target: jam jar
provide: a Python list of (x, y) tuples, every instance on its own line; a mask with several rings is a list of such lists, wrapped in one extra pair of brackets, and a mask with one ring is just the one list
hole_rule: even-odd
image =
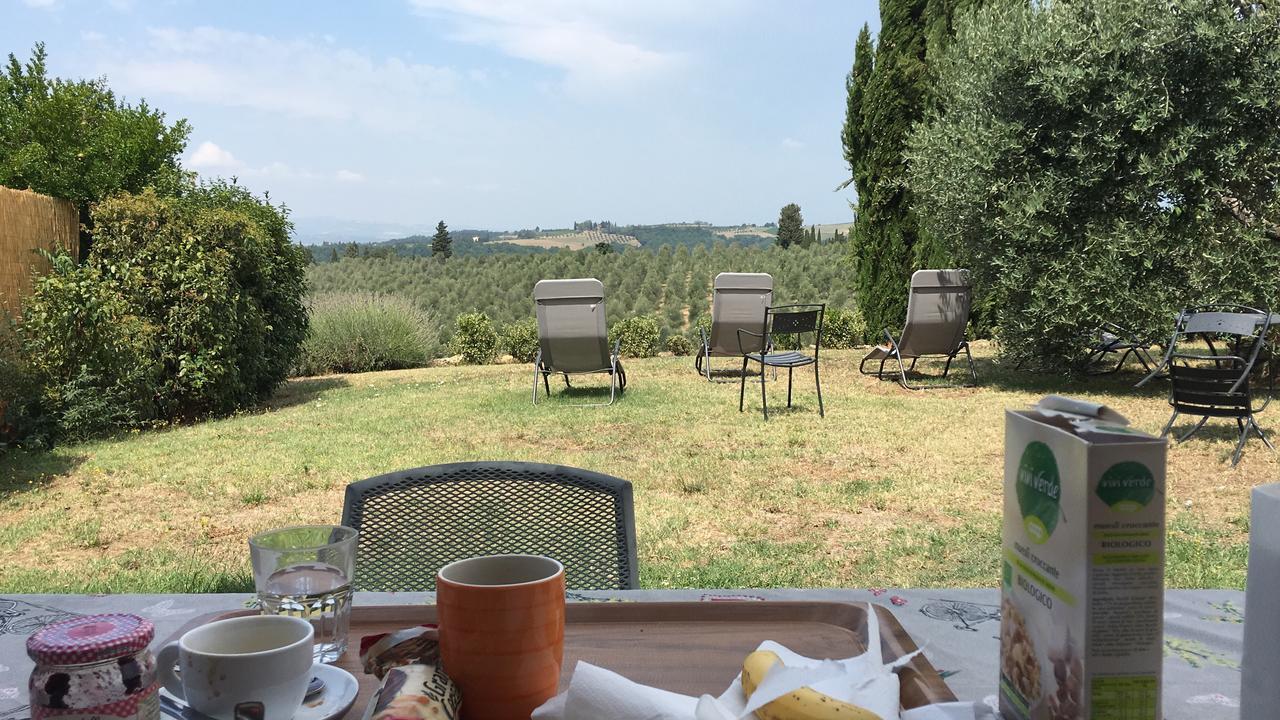
[(148, 647), (154, 636), (154, 625), (146, 619), (130, 614), (102, 614), (75, 618), (46, 626), (27, 639), (27, 653), (35, 663), (29, 682), (31, 720), (54, 718), (61, 720), (107, 720), (113, 718), (128, 720), (159, 720), (159, 702), (155, 660)]

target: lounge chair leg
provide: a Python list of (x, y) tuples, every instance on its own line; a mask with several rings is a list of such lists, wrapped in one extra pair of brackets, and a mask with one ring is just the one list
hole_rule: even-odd
[(705, 358), (703, 364), (703, 366), (707, 380), (711, 382), (711, 357), (709, 353), (709, 349), (704, 346), (705, 352)]
[(794, 368), (790, 367), (788, 369), (788, 385), (787, 406), (789, 409), (792, 405), (792, 396), (793, 376), (793, 372)]
[(535, 407), (538, 401), (538, 394), (539, 376), (538, 367), (535, 365), (533, 376), (533, 394), (532, 399)]
[(820, 381), (818, 365), (816, 359), (814, 364), (815, 382), (819, 405), (820, 417), (825, 417)]
[(740, 374), (740, 398), (739, 409), (742, 413), (744, 409), (745, 383), (747, 374), (747, 359), (744, 355), (742, 366), (742, 370)]
[(550, 396), (549, 381), (549, 373), (544, 372), (543, 375), (544, 388), (548, 397)]
[(1232, 457), (1232, 464), (1233, 466), (1237, 465), (1242, 455), (1243, 449), (1248, 438), (1251, 429), (1251, 425), (1245, 427), (1241, 434), (1238, 442)]
[(888, 358), (887, 357), (881, 359), (878, 372), (877, 370), (877, 379), (883, 380), (884, 369), (884, 365)]
[(1205, 425), (1208, 419), (1208, 416), (1203, 416), (1189, 432), (1177, 439), (1177, 443), (1182, 443), (1191, 437)]
[(1166, 437), (1172, 428), (1173, 425), (1179, 415), (1179, 414), (1176, 410), (1170, 418), (1164, 427), (1159, 437)]
[(764, 419), (767, 421), (768, 417), (767, 406), (767, 396), (766, 392), (765, 369), (764, 363), (762, 361), (761, 378), (762, 400), (762, 410), (764, 415)]
[(944, 379), (948, 377), (949, 371), (950, 366), (955, 356), (955, 353), (953, 353), (947, 357), (946, 362), (944, 366), (944, 370), (941, 376)]
[(1267, 447), (1272, 451), (1275, 452), (1275, 448), (1269, 439), (1264, 433), (1258, 424), (1250, 417), (1250, 424), (1254, 430), (1262, 440)]
[[(615, 401), (617, 389), (618, 377), (618, 373), (616, 365), (611, 365), (610, 380), (610, 387), (611, 393), (608, 405), (612, 405)], [(567, 381), (567, 374), (566, 377), (566, 383)]]
[(978, 381), (970, 347), (966, 340), (964, 344), (964, 349), (966, 353), (968, 366), (971, 376), (972, 383), (976, 385)]
[[(916, 390), (917, 388), (909, 384), (906, 374), (908, 370), (900, 355), (895, 352), (899, 368), (900, 380), (903, 387), (910, 390)], [(912, 368), (914, 368), (915, 361), (913, 359)]]

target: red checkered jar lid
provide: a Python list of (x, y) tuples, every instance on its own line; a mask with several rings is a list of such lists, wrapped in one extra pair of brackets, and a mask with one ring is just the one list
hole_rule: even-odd
[(39, 665), (71, 665), (92, 663), (134, 654), (147, 648), (154, 636), (154, 624), (150, 621), (132, 614), (101, 614), (70, 619), (46, 626), (28, 638), (26, 645), (28, 655)]

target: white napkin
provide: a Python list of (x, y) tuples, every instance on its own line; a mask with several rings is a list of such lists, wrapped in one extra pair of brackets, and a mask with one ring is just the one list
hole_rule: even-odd
[(986, 705), (963, 702), (945, 703), (899, 712), (899, 679), (893, 669), (910, 661), (914, 653), (887, 665), (882, 662), (877, 615), (869, 605), (868, 651), (858, 656), (841, 660), (817, 660), (801, 656), (775, 642), (765, 641), (757, 649), (774, 651), (781, 658), (785, 667), (772, 670), (754, 692), (749, 703), (744, 696), (740, 676), (734, 679), (726, 691), (718, 698), (706, 695), (698, 699), (638, 684), (608, 670), (583, 662), (577, 663), (567, 691), (547, 702), (533, 713), (532, 720), (708, 720), (732, 720), (755, 719), (754, 710), (783, 695), (806, 686), (843, 701), (856, 704), (878, 714), (884, 720), (978, 720), (995, 717)]
[(1280, 683), (1275, 682), (1280, 668), (1280, 614), (1274, 610), (1275, 599), (1280, 595), (1280, 521), (1280, 483), (1255, 487), (1252, 491), (1251, 516), (1245, 604), (1245, 617), (1242, 665), (1241, 718), (1260, 718), (1272, 716), (1280, 703)]

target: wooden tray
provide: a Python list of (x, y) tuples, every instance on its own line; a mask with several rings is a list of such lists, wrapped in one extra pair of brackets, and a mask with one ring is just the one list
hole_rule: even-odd
[[(800, 654), (816, 658), (845, 658), (862, 653), (867, 645), (866, 605), (834, 602), (641, 602), (569, 603), (566, 607), (566, 640), (560, 690), (564, 690), (579, 659), (614, 671), (636, 682), (692, 696), (721, 693), (741, 670), (743, 659), (764, 640), (774, 640)], [(363, 673), (358, 656), (360, 637), (436, 621), (436, 606), (357, 606), (352, 609), (349, 648), (336, 664), (356, 676), (361, 688), (353, 713), (361, 713), (380, 681)], [(900, 670), (902, 707), (906, 709), (956, 699), (932, 665), (920, 654)], [(888, 609), (877, 605), (882, 651), (886, 663), (916, 650), (917, 646)], [(173, 641), (190, 627), (219, 619), (257, 613), (247, 610), (212, 615), (194, 621), (168, 641)]]

